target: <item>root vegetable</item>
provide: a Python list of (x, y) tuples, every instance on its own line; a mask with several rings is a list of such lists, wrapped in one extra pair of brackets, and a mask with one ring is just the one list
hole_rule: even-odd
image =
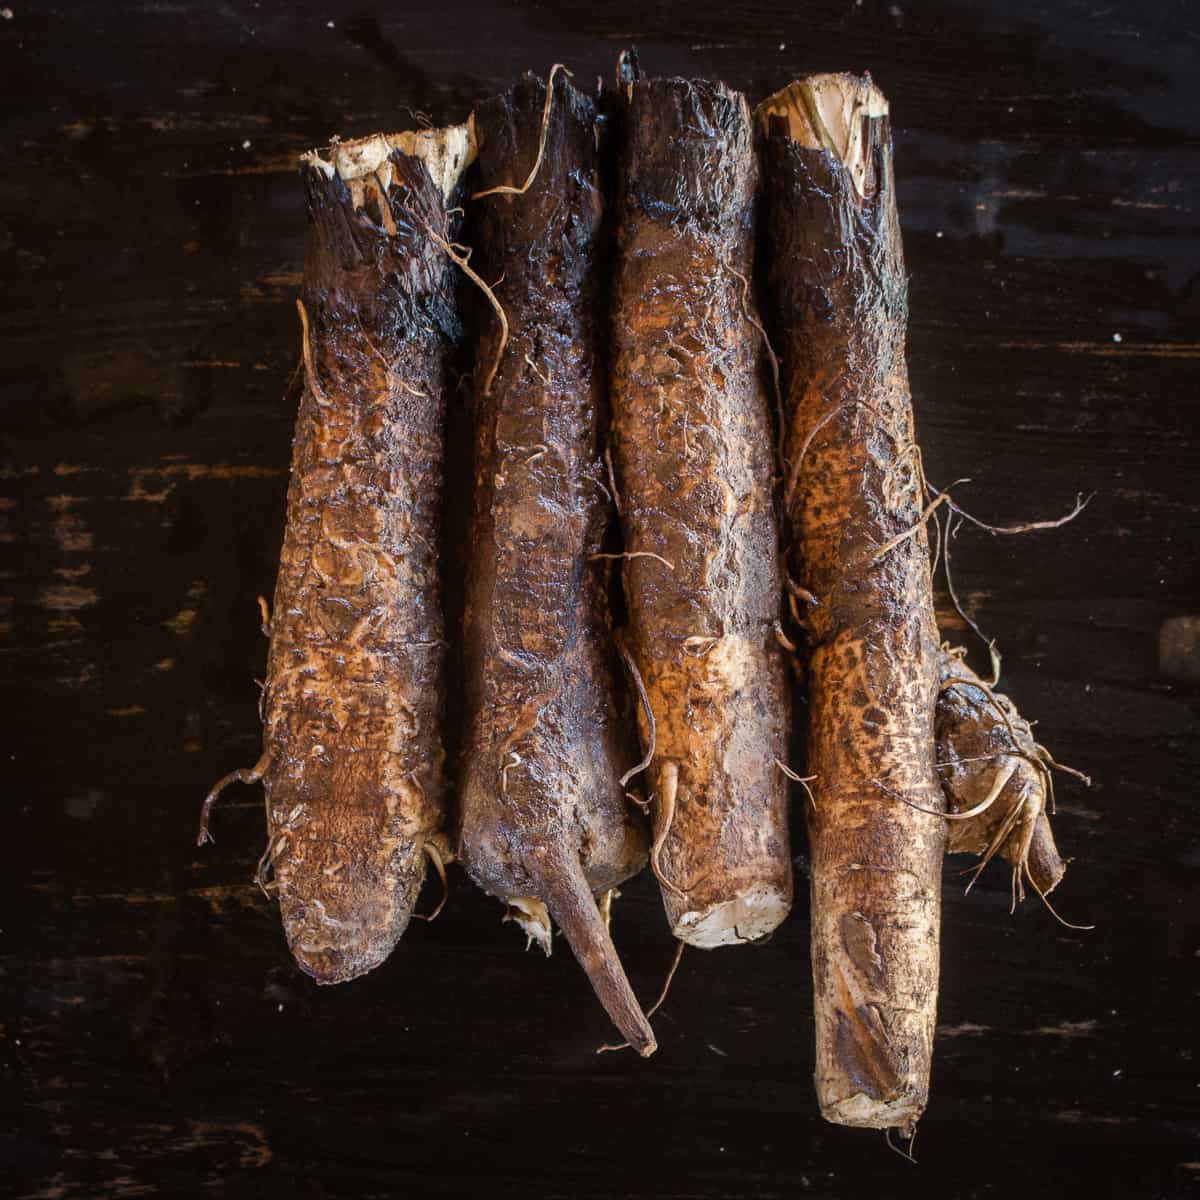
[(911, 1130), (925, 1107), (936, 1013), (941, 871), (947, 824), (937, 812), (944, 804), (934, 762), (934, 714), (940, 658), (905, 360), (906, 290), (896, 209), (887, 103), (868, 78), (827, 74), (792, 84), (760, 105), (769, 242), (769, 278), (782, 368), (786, 430), (785, 501), (795, 541), (792, 550), (795, 579), (816, 598), (806, 617), (810, 635), (808, 757), (815, 802), (809, 814), (817, 1090), (822, 1114), (838, 1124)]
[(466, 616), (467, 725), (464, 749), (459, 840), (460, 858), (475, 881), (506, 903), (529, 937), (550, 953), (551, 917), (558, 923), (611, 1019), (643, 1056), (655, 1050), (655, 1038), (624, 973), (593, 893), (605, 893), (645, 865), (645, 824), (626, 802), (620, 776), (635, 757), (624, 738), (606, 596), (607, 564), (598, 555), (610, 513), (600, 452), (605, 393), (596, 318), (603, 205), (599, 189), (594, 105), (555, 71), (547, 88), (532, 76), (475, 110), (482, 192), (475, 199), (477, 268), (481, 278), (503, 280), (493, 288), (506, 315), (507, 329), (493, 321), (478, 347), (476, 375), (476, 490)]
[(772, 932), (789, 911), (792, 895), (786, 780), (776, 763), (785, 759), (788, 710), (784, 660), (775, 639), (780, 590), (779, 553), (772, 494), (773, 434), (749, 289), (757, 167), (750, 114), (744, 96), (716, 82), (662, 79), (628, 83), (617, 220), (619, 242), (614, 313), (612, 379), (616, 471), (625, 544), (624, 579), (629, 611), (628, 644), (645, 690), (641, 727), (654, 820), (653, 864), (672, 933), (693, 946), (712, 947), (755, 940)]
[(455, 269), (432, 238), (449, 238), (447, 211), (460, 174), (473, 153), (469, 128), (461, 126), (338, 144), (302, 160), (311, 225), (302, 317), (306, 384), (296, 423), (287, 524), (269, 629), (271, 646), (263, 698), (264, 754), (252, 772), (236, 772), (213, 790), (205, 804), (200, 840), (206, 837), (208, 812), (223, 783), (263, 778), (270, 838), (262, 865), (273, 870), (287, 940), (300, 966), (321, 984), (360, 976), (386, 958), (407, 926), (444, 813), (441, 720), (444, 650), (437, 548), (441, 512), (445, 371), (448, 346), (459, 335)]
[(1059, 766), (1033, 736), (1032, 728), (1008, 697), (996, 692), (965, 663), (962, 650), (943, 651), (936, 721), (938, 766), (949, 803), (947, 853), (974, 853), (982, 858), (972, 875), (971, 885), (997, 852), (1011, 865), (1013, 904), (1025, 899), (1024, 884), (1027, 880), (1043, 902), (1061, 881), (1067, 868), (1058, 853), (1046, 809), (1053, 801), (1052, 769)]

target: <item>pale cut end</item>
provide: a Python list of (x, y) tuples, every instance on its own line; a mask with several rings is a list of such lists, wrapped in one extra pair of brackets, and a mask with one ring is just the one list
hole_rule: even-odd
[(476, 157), (476, 144), (473, 116), (464, 123), (441, 128), (375, 135), (346, 142), (335, 142), (323, 150), (312, 150), (301, 156), (301, 161), (320, 170), (330, 179), (336, 173), (348, 186), (355, 207), (361, 206), (369, 180), (373, 175), (385, 192), (392, 182), (392, 169), (389, 159), (393, 150), (420, 159), (448, 202), (465, 170)]
[(694, 947), (708, 949), (760, 940), (773, 932), (787, 916), (791, 906), (790, 897), (771, 885), (756, 885), (732, 898), (699, 910), (686, 910), (673, 916), (672, 933), (678, 939)]
[(657, 1044), (652, 1028), (632, 990), (607, 927), (589, 887), (578, 855), (572, 852), (562, 852), (549, 856), (541, 865), (541, 877), (536, 880), (548, 907), (589, 980), (597, 997), (612, 1021), (631, 1047), (644, 1057), (654, 1054)]
[(911, 1134), (924, 1111), (925, 1103), (924, 1097), (901, 1097), (885, 1101), (873, 1098), (861, 1093), (856, 1093), (835, 1103), (821, 1105), (821, 1112), (824, 1119), (832, 1123), (859, 1128), (898, 1129), (906, 1136)]
[(889, 112), (888, 102), (867, 74), (834, 73), (810, 76), (790, 84), (761, 103), (755, 111), (761, 128), (767, 132), (774, 116), (786, 120), (789, 137), (804, 147), (827, 151), (847, 168), (860, 196), (864, 194), (870, 166), (869, 145), (863, 135), (863, 119), (885, 117)]

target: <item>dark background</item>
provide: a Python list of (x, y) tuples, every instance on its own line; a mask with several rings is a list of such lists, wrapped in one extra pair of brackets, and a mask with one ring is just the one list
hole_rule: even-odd
[[(0, 1191), (17, 1196), (460, 1196), (663, 1197), (1195, 1195), (1200, 1184), (1200, 1090), (1196, 1031), (1200, 930), (1195, 657), (1164, 673), (1156, 646), (1164, 619), (1197, 613), (1197, 361), (1200, 356), (1200, 13), (1179, 2), (797, 3), (409, 3), (4, 3), (0, 21), (0, 399), (0, 703), (3, 707)], [(249, 882), (264, 837), (261, 792), (232, 791), (204, 853), (191, 846), (198, 801), (216, 775), (257, 758), (256, 683), (266, 660), (254, 599), (271, 591), (281, 534), (299, 338), (294, 309), (306, 225), (294, 159), (311, 144), (411, 124), (406, 106), (451, 121), (527, 67), (611, 78), (617, 50), (635, 41), (648, 72), (716, 75), (760, 98), (802, 71), (868, 67), (891, 99), (911, 298), (910, 369), (930, 478), (973, 477), (960, 500), (997, 522), (1062, 513), (1080, 490), (1099, 494), (1070, 527), (1008, 539), (966, 531), (954, 551), (964, 601), (1005, 650), (1006, 685), (1060, 758), (1096, 776), (1094, 789), (1060, 784), (1059, 845), (1075, 861), (1055, 901), (1094, 933), (1064, 930), (1034, 901), (1009, 917), (1007, 872), (997, 865), (965, 900), (954, 859), (946, 871), (943, 980), (932, 1098), (910, 1166), (875, 1133), (825, 1126), (814, 1108), (804, 857), (794, 916), (767, 946), (685, 955), (649, 1062), (593, 1050), (613, 1035), (566, 948), (543, 961), (460, 874), (437, 924), (415, 923), (388, 965), (355, 984), (318, 991), (289, 962), (275, 913)], [(672, 952), (654, 888), (643, 878), (625, 889), (614, 929), (639, 994), (655, 995)]]

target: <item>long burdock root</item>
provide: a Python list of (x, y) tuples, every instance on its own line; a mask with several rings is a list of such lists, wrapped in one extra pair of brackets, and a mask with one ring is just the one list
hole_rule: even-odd
[(973, 853), (981, 857), (967, 890), (998, 852), (1011, 866), (1013, 906), (1025, 899), (1026, 881), (1043, 901), (1060, 884), (1066, 869), (1055, 844), (1047, 812), (1053, 807), (1053, 769), (1063, 769), (1034, 737), (1031, 726), (1007, 696), (996, 692), (965, 663), (962, 650), (943, 650), (936, 720), (938, 767), (949, 804), (947, 853)]
[(897, 218), (886, 102), (868, 79), (844, 75), (811, 77), (771, 97), (757, 110), (764, 136), (770, 294), (775, 308), (786, 421), (785, 499), (794, 537), (792, 572), (817, 601), (810, 609), (808, 764), (815, 800), (809, 813), (817, 1091), (822, 1113), (829, 1121), (856, 1126), (913, 1128), (926, 1103), (935, 1022), (944, 819), (913, 807), (937, 810), (944, 804), (934, 765), (934, 722), (939, 656), (905, 361), (906, 288)]
[(654, 865), (673, 935), (695, 946), (710, 947), (750, 941), (771, 933), (789, 912), (792, 890), (785, 777), (775, 763), (786, 758), (788, 704), (783, 657), (775, 638), (780, 592), (779, 550), (771, 487), (773, 444), (768, 398), (760, 368), (760, 338), (746, 292), (752, 268), (752, 223), (757, 171), (750, 114), (742, 94), (702, 80), (662, 79), (629, 83), (618, 207), (618, 263), (614, 309), (612, 383), (616, 463), (625, 543), (624, 581), (629, 608), (628, 647), (645, 688), (641, 728), (654, 814)]
[(626, 802), (619, 778), (635, 757), (621, 733), (627, 710), (617, 691), (606, 590), (607, 564), (596, 558), (610, 514), (600, 453), (605, 397), (595, 317), (602, 218), (593, 104), (555, 70), (548, 88), (532, 76), (476, 109), (481, 191), (476, 196), (474, 241), (481, 277), (502, 280), (493, 290), (506, 315), (507, 333), (494, 321), (478, 346), (476, 374), (476, 491), (466, 617), (467, 720), (460, 811), (460, 857), (476, 883), (509, 904), (511, 916), (549, 953), (551, 916), (558, 923), (614, 1024), (643, 1056), (655, 1050), (654, 1035), (628, 983), (595, 898), (640, 870), (647, 858), (645, 822)]
[(287, 524), (269, 629), (271, 644), (263, 702), (265, 755), (254, 771), (265, 784), (269, 838), (263, 866), (273, 870), (287, 940), (300, 966), (321, 984), (358, 977), (384, 960), (405, 930), (424, 876), (427, 846), (444, 819), (441, 719), (444, 649), (437, 557), (442, 487), (445, 365), (448, 347), (458, 333), (455, 268), (430, 235), (449, 238), (447, 206), (472, 149), (467, 127), (342, 143), (305, 157), (302, 167), (311, 225), (302, 315), (306, 385), (296, 422)]

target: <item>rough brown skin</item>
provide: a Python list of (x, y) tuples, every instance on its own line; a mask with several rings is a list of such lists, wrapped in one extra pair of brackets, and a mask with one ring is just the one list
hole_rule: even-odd
[[(629, 611), (628, 643), (645, 685), (657, 730), (646, 785), (653, 799), (656, 868), (672, 933), (687, 943), (706, 948), (749, 941), (771, 933), (789, 912), (792, 895), (786, 779), (776, 761), (786, 761), (788, 706), (784, 660), (773, 631), (779, 612), (779, 552), (772, 493), (773, 437), (758, 334), (744, 281), (752, 275), (753, 212), (757, 174), (751, 118), (744, 97), (717, 82), (665, 79), (629, 83), (618, 200), (618, 256), (613, 328), (612, 387), (616, 464), (625, 547), (624, 579)], [(643, 749), (650, 750), (649, 721), (641, 714)]]
[(426, 847), (444, 818), (442, 719), (444, 646), (437, 555), (442, 485), (445, 367), (448, 347), (458, 332), (455, 268), (427, 231), (447, 237), (447, 194), (469, 155), (469, 133), (458, 127), (398, 139), (413, 155), (371, 139), (332, 148), (329, 162), (309, 154), (302, 165), (311, 223), (304, 296), (306, 383), (296, 423), (287, 523), (269, 628), (271, 644), (263, 697), (264, 755), (259, 765), (266, 792), (269, 841), (264, 860), (273, 870), (287, 940), (299, 965), (321, 984), (347, 981), (377, 966), (392, 950), (409, 921), (425, 872)]
[(1007, 696), (993, 692), (966, 663), (960, 650), (942, 652), (940, 691), (936, 712), (936, 727), (938, 768), (948, 801), (948, 813), (957, 817), (980, 808), (976, 815), (948, 821), (947, 852), (983, 855), (980, 870), (997, 851), (1012, 865), (1013, 904), (1025, 898), (1024, 884), (1027, 880), (1044, 900), (1061, 881), (1067, 868), (1058, 853), (1047, 813), (1048, 802), (1052, 796), (1051, 757), (1034, 737), (1031, 726)]
[[(596, 558), (610, 515), (600, 451), (605, 402), (596, 317), (603, 213), (592, 103), (560, 76), (555, 83), (543, 162), (526, 193), (482, 195), (473, 202), (475, 267), (491, 281), (509, 322), (509, 337), (489, 392), (500, 336), (497, 321), (486, 317), (476, 367), (476, 492), (466, 618), (467, 719), (460, 807), (459, 855), (475, 882), (507, 903), (515, 920), (550, 953), (550, 914), (558, 923), (615, 1025), (643, 1056), (655, 1050), (654, 1035), (634, 996), (594, 898), (641, 870), (646, 860), (646, 824), (627, 804), (619, 779), (637, 758), (621, 731), (630, 714), (617, 688), (606, 594), (608, 563)], [(537, 156), (546, 86), (529, 75), (516, 87), (476, 109), (480, 190), (522, 186)]]
[(922, 508), (905, 360), (906, 288), (896, 210), (886, 103), (868, 81), (850, 76), (823, 76), (792, 85), (760, 106), (767, 210), (769, 277), (783, 377), (786, 436), (785, 498), (793, 534), (792, 575), (817, 601), (808, 611), (809, 670), (808, 772), (816, 775), (809, 818), (817, 1093), (824, 1118), (847, 1125), (911, 1129), (926, 1105), (936, 1011), (941, 871), (946, 821), (909, 806), (940, 810), (944, 803), (934, 761), (934, 710), (938, 686), (939, 652), (924, 528), (878, 552), (918, 522)]

